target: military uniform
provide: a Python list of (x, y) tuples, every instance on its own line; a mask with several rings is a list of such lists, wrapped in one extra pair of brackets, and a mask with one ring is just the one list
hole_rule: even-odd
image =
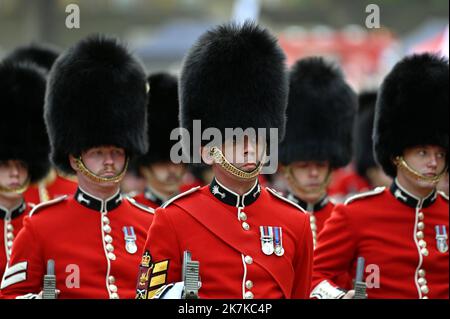
[[(436, 192), (436, 188), (430, 187), (430, 192), (424, 199), (415, 196), (400, 184), (397, 175), (398, 170), (416, 180), (427, 181), (429, 185), (435, 185), (446, 171), (436, 172), (436, 176), (431, 179), (416, 171), (403, 159), (404, 149), (418, 145), (428, 145), (439, 146), (448, 151), (448, 62), (431, 55), (426, 54), (407, 57), (398, 63), (384, 80), (376, 105), (373, 137), (375, 158), (386, 174), (395, 179), (390, 188), (379, 187), (372, 191), (349, 198), (344, 205), (337, 205), (318, 238), (318, 245), (315, 253), (312, 298), (341, 298), (350, 287), (343, 287), (334, 281), (339, 276), (347, 274), (354, 279), (357, 257), (364, 257), (366, 264), (364, 274), (369, 298), (449, 298), (448, 214), (449, 210), (448, 198)], [(422, 117), (425, 112), (435, 120), (431, 123), (423, 122)]]
[(315, 252), (312, 298), (341, 297), (344, 293), (343, 288), (347, 290), (352, 288), (337, 285), (335, 279), (343, 274), (349, 274), (350, 278), (355, 278), (356, 258), (360, 256), (364, 257), (366, 262), (366, 277), (377, 271), (369, 267), (374, 264), (379, 270), (379, 287), (373, 283), (373, 288), (367, 288), (368, 298), (449, 298), (449, 268), (448, 235), (448, 199), (436, 192), (421, 200), (411, 195), (396, 182), (389, 189), (381, 188), (349, 198), (345, 204), (338, 205), (323, 231), (319, 236), (319, 244)]
[[(13, 245), (12, 254), (1, 284), (1, 294), (3, 298), (36, 298), (42, 289), (43, 277), (46, 273), (46, 264), (50, 259), (55, 261), (56, 288), (61, 291), (59, 298), (133, 298), (136, 272), (147, 231), (153, 218), (152, 210), (137, 204), (134, 200), (123, 199), (118, 186), (126, 171), (126, 161), (121, 172), (110, 178), (97, 175), (83, 164), (83, 152), (103, 146), (112, 146), (123, 149), (128, 161), (145, 152), (147, 148), (146, 127), (146, 105), (148, 97), (148, 86), (142, 64), (116, 39), (95, 35), (82, 40), (66, 50), (55, 63), (49, 77), (44, 109), (44, 117), (51, 143), (50, 156), (55, 166), (61, 173), (69, 175), (82, 174), (93, 186), (105, 183), (117, 186), (117, 192), (109, 198), (103, 199), (97, 194), (90, 194), (79, 186), (75, 195), (62, 197), (37, 205), (24, 222), (24, 226)], [(75, 167), (69, 160), (70, 155), (74, 157)]]
[[(151, 257), (153, 269), (147, 279), (137, 283), (137, 298), (151, 298), (161, 286), (168, 283), (181, 281), (182, 251), (189, 250), (192, 254), (192, 259), (200, 261), (200, 272), (202, 285), (199, 294), (200, 298), (234, 298), (238, 299), (269, 298), (277, 299), (284, 298), (307, 298), (310, 287), (312, 252), (312, 239), (308, 215), (297, 205), (285, 199), (271, 189), (261, 187), (257, 182), (248, 193), (241, 196), (227, 189), (215, 180), (211, 185), (200, 188), (195, 188), (166, 203), (163, 208), (157, 209), (154, 221), (150, 229), (144, 251)], [(275, 251), (263, 252), (261, 237), (261, 227), (280, 230), (280, 245), (284, 250), (284, 254), (278, 256)], [(141, 276), (148, 273), (148, 267), (141, 266)]]
[(23, 218), (31, 211), (31, 206), (26, 204), (24, 201), (19, 206), (9, 210), (5, 208), (0, 205), (0, 228), (2, 232), (3, 236), (0, 236), (0, 277), (3, 277), (3, 273), (10, 258), (13, 242), (17, 236), (23, 225)]
[[(135, 294), (136, 267), (138, 267), (147, 232), (153, 218), (153, 211), (135, 203), (132, 199), (122, 197), (119, 193), (107, 200), (100, 200), (79, 188), (74, 196), (65, 196), (37, 206), (25, 220), (23, 229), (15, 241), (10, 262), (2, 282), (1, 293), (3, 298), (32, 297), (42, 291), (43, 276), (46, 272), (46, 262), (51, 259), (55, 261), (56, 288), (61, 291), (59, 298), (93, 298), (97, 299), (110, 298), (133, 298)], [(71, 286), (67, 284), (75, 272), (79, 274), (79, 281)]]
[[(214, 159), (214, 165), (224, 173), (233, 175), (236, 182), (242, 180), (252, 187), (244, 194), (240, 195), (230, 189), (216, 177), (210, 185), (192, 190), (175, 197), (156, 210), (155, 218), (149, 232), (137, 282), (137, 298), (142, 299), (163, 296), (158, 289), (167, 284), (182, 281), (183, 252), (190, 251), (193, 259), (200, 262), (201, 287), (199, 291), (200, 298), (307, 298), (310, 289), (312, 254), (312, 236), (308, 217), (300, 207), (284, 198), (276, 192), (261, 186), (258, 179), (262, 166), (261, 162), (250, 172), (245, 172), (229, 162), (219, 149), (226, 141), (227, 128), (253, 129), (255, 133), (260, 129), (278, 129), (277, 143), (284, 137), (288, 85), (284, 56), (274, 37), (266, 30), (252, 23), (246, 23), (242, 25), (228, 24), (220, 25), (201, 36), (185, 59), (180, 78), (180, 126), (193, 136), (195, 120), (201, 120), (201, 128), (214, 128), (220, 131), (222, 139), (213, 141), (214, 147), (208, 146), (209, 140), (193, 141), (194, 148), (187, 139), (182, 138), (184, 150), (193, 150), (187, 155), (192, 159), (198, 150), (195, 145), (203, 146), (220, 157), (221, 161)], [(267, 143), (272, 141), (266, 136)]]
[[(35, 120), (42, 116), (43, 105), (46, 81), (44, 72), (33, 64), (18, 63), (13, 60), (4, 60), (0, 64), (0, 162), (7, 162), (11, 160), (19, 160), (27, 166), (28, 180), (17, 189), (10, 189), (0, 183), (0, 192), (22, 194), (27, 189), (28, 183), (37, 183), (48, 174), (50, 167), (48, 156), (49, 147), (47, 135), (43, 121)], [(10, 257), (12, 244), (22, 227), (22, 219), (30, 210), (33, 202), (18, 196), (18, 202), (16, 208), (8, 209), (0, 205), (0, 275), (3, 275), (6, 265)]]
[[(352, 129), (357, 107), (356, 95), (345, 81), (340, 70), (319, 57), (312, 57), (299, 60), (292, 67), (290, 74), (290, 82), (289, 101), (287, 109), (287, 122), (286, 137), (280, 146), (280, 161), (283, 165), (285, 177), (290, 181), (288, 199), (298, 204), (310, 214), (311, 227), (315, 246), (317, 238), (325, 222), (329, 217), (334, 206), (326, 191), (329, 175), (322, 182), (321, 190), (315, 192), (323, 196), (314, 203), (308, 203), (297, 195), (305, 192), (293, 174), (292, 165), (298, 162), (329, 162), (329, 174), (334, 170), (347, 165), (351, 159), (352, 153)], [(321, 83), (320, 87), (316, 83)]]

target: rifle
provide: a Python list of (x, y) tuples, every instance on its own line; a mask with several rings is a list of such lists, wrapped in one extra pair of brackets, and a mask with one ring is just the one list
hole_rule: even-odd
[(365, 265), (365, 261), (364, 257), (358, 257), (357, 263), (356, 274), (356, 278), (354, 284), (354, 288), (355, 294), (353, 298), (354, 299), (367, 299), (366, 292), (366, 284), (363, 278), (363, 276)]

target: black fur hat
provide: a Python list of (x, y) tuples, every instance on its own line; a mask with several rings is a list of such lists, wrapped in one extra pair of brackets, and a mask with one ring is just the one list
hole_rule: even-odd
[(0, 161), (13, 160), (22, 160), (27, 164), (30, 178), (33, 183), (38, 181), (46, 176), (50, 168), (50, 162), (48, 157), (49, 151), (49, 142), (42, 116), (43, 112), (46, 82), (44, 70), (31, 63), (13, 63), (10, 61), (3, 61), (0, 66)]
[(378, 94), (374, 91), (368, 91), (360, 94), (359, 97), (359, 105), (355, 128), (355, 164), (357, 173), (361, 176), (366, 176), (366, 172), (369, 168), (376, 167), (377, 165), (374, 158), (373, 151), (373, 142), (372, 137), (374, 117), (376, 99)]
[(392, 161), (396, 156), (402, 155), (404, 150), (409, 147), (428, 144), (441, 146), (447, 150), (449, 146), (449, 68), (447, 60), (428, 54), (423, 54), (406, 57), (394, 66), (393, 70), (387, 75), (381, 87), (376, 104), (373, 135), (375, 158), (382, 167), (387, 175), (393, 177), (397, 175), (396, 168)]
[(44, 69), (49, 72), (56, 59), (57, 59), (60, 53), (59, 49), (55, 47), (50, 45), (34, 44), (23, 46), (17, 48), (10, 53), (5, 57), (5, 61), (26, 62), (28, 61), (36, 64)]
[[(224, 137), (225, 128), (240, 128), (244, 130), (248, 128), (265, 128), (269, 135), (269, 128), (277, 128), (280, 141), (284, 135), (285, 127), (285, 112), (287, 104), (288, 88), (288, 82), (285, 64), (285, 57), (275, 38), (265, 29), (250, 22), (246, 22), (242, 25), (232, 23), (221, 25), (203, 34), (197, 42), (191, 49), (184, 61), (180, 79), (180, 125), (192, 134), (193, 128), (193, 120), (201, 120), (202, 129), (213, 127), (219, 129)], [(202, 146), (210, 141), (202, 141)]]
[(280, 148), (280, 160), (284, 165), (297, 161), (329, 161), (332, 168), (337, 168), (347, 165), (352, 157), (353, 126), (357, 108), (357, 96), (344, 79), (342, 72), (337, 67), (325, 62), (321, 57), (313, 57), (300, 60), (293, 66), (290, 75), (289, 104), (288, 102), (286, 137)]
[(176, 77), (166, 73), (158, 73), (148, 76), (148, 82), (150, 86), (148, 109), (148, 134), (149, 148), (146, 154), (139, 158), (139, 165), (147, 165), (158, 162), (170, 161), (170, 150), (176, 141), (170, 141), (170, 135), (172, 130), (179, 127), (178, 117), (179, 113), (178, 92), (178, 85)]
[(92, 36), (81, 41), (63, 53), (58, 59), (52, 69), (49, 76), (44, 115), (50, 138), (51, 146), (51, 158), (58, 169), (69, 174), (74, 172), (69, 163), (69, 154), (78, 155), (84, 150), (94, 147), (106, 145), (112, 145), (124, 148), (129, 156), (140, 155), (146, 152), (148, 146), (147, 141), (147, 106), (148, 98), (145, 72), (140, 62), (122, 45), (116, 39), (99, 36)]

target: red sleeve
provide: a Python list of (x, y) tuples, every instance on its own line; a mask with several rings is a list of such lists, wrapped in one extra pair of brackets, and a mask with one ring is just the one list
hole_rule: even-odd
[(344, 291), (338, 288), (336, 282), (341, 278), (348, 277), (356, 252), (355, 228), (351, 223), (348, 215), (347, 206), (339, 204), (335, 207), (330, 217), (325, 224), (325, 227), (319, 235), (316, 249), (314, 253), (314, 260), (311, 297), (318, 298), (341, 298)]
[(24, 221), (24, 226), (18, 235), (13, 245), (11, 258), (5, 271), (1, 286), (0, 298), (9, 299), (18, 297), (29, 298), (35, 297), (42, 289), (43, 274), (45, 273), (43, 256), (41, 247), (42, 241), (37, 238), (31, 218), (25, 216)]
[[(175, 210), (180, 209), (175, 206), (167, 208), (158, 208), (155, 212), (153, 222), (149, 230), (144, 250), (144, 254), (150, 255), (152, 264), (149, 274), (149, 278), (145, 283), (138, 278), (137, 290), (142, 289), (146, 289), (146, 298), (150, 298), (159, 288), (168, 283), (173, 283), (181, 281), (182, 259), (182, 254), (170, 216), (171, 210)], [(140, 279), (148, 270), (141, 263), (139, 274)], [(137, 299), (139, 296), (139, 291), (137, 291)], [(142, 290), (141, 295), (142, 298)]]
[(292, 298), (297, 299), (305, 299), (309, 297), (310, 290), (311, 286), (311, 281), (313, 261), (313, 247), (312, 232), (310, 226), (309, 219), (305, 218), (302, 234), (303, 234), (302, 238), (297, 244), (297, 251), (295, 263), (294, 265), (295, 269), (295, 282), (294, 282)]

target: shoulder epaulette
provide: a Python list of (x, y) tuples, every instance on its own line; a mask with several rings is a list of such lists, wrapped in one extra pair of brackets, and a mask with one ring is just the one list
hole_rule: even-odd
[(154, 209), (145, 205), (142, 204), (138, 202), (133, 198), (126, 195), (124, 196), (128, 201), (129, 202), (134, 206), (144, 211), (149, 213), (154, 214)]
[(354, 195), (348, 198), (344, 203), (344, 205), (347, 205), (352, 202), (356, 200), (371, 196), (377, 195), (382, 193), (386, 188), (387, 187), (376, 187), (376, 188), (370, 191), (369, 191)]
[(195, 192), (201, 188), (202, 187), (198, 186), (193, 188), (192, 188), (189, 190), (180, 194), (179, 194), (168, 200), (160, 207), (165, 208), (169, 205), (175, 201), (179, 199)]
[(44, 208), (47, 207), (51, 206), (64, 201), (68, 198), (68, 195), (64, 195), (57, 198), (38, 204), (30, 211), (29, 215), (31, 218), (31, 216), (39, 211)]
[(307, 212), (301, 207), (297, 204), (290, 200), (284, 197), (282, 194), (275, 190), (268, 187), (266, 187), (267, 191), (276, 197), (277, 198), (295, 207), (301, 211), (302, 212), (306, 214)]
[(438, 191), (438, 194), (442, 196), (446, 201), (449, 201), (449, 199), (448, 195), (441, 191)]

